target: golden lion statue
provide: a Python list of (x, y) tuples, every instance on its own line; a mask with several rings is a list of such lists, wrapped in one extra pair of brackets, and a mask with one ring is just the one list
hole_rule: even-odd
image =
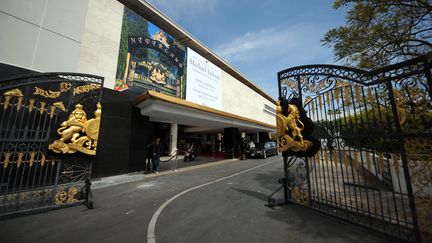
[[(291, 104), (288, 105), (288, 116), (284, 116), (282, 113), (282, 107), (280, 106), (280, 102), (278, 102), (276, 109), (277, 135), (278, 139), (279, 151), (283, 152), (288, 150), (297, 151), (306, 151), (313, 144), (309, 141), (304, 139), (302, 133), (303, 128), (304, 130), (304, 124), (300, 120), (300, 111), (295, 105)], [(297, 137), (301, 141), (295, 141)]]
[[(97, 144), (102, 108), (99, 102), (97, 105), (97, 109), (94, 113), (95, 117), (87, 121), (87, 116), (81, 104), (75, 105), (75, 109), (71, 112), (68, 119), (60, 124), (60, 127), (57, 131), (58, 135), (60, 135), (60, 139), (56, 140), (51, 144), (49, 145), (49, 149), (56, 153), (74, 153), (78, 151), (87, 154), (92, 155), (96, 155)], [(66, 143), (69, 141), (70, 139), (70, 143)]]
[(73, 143), (77, 141), (76, 140), (80, 135), (79, 133), (83, 131), (85, 127), (85, 123), (87, 122), (87, 118), (86, 114), (83, 110), (83, 106), (79, 104), (77, 104), (74, 111), (72, 112), (67, 120), (61, 123), (61, 127), (57, 130), (57, 134), (61, 136), (60, 141), (64, 142), (70, 139)]
[[(300, 113), (298, 109), (295, 105), (289, 104), (288, 107), (288, 117), (286, 118), (286, 122), (287, 126), (291, 131), (292, 135), (292, 139), (295, 140), (297, 136), (300, 140), (300, 142), (303, 146), (304, 142), (303, 137), (301, 133), (304, 128), (304, 124), (300, 121)], [(296, 124), (300, 124), (300, 128), (298, 125)]]

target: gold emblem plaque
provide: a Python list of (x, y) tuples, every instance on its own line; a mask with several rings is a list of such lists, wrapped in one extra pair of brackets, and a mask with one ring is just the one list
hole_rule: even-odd
[(68, 153), (72, 154), (78, 151), (90, 155), (94, 155), (96, 154), (102, 108), (101, 104), (97, 103), (97, 109), (94, 113), (95, 118), (87, 120), (87, 115), (81, 104), (77, 104), (67, 120), (61, 123), (60, 127), (57, 131), (57, 134), (60, 135), (60, 139), (54, 141), (48, 148), (56, 153), (61, 153), (65, 154)]

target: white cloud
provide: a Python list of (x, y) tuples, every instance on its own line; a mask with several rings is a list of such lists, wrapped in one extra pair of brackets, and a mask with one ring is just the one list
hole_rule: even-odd
[(244, 61), (248, 61), (252, 58), (257, 57), (261, 59), (269, 59), (273, 57), (279, 57), (293, 53), (298, 53), (300, 48), (305, 52), (310, 52), (311, 48), (314, 50), (323, 49), (319, 42), (323, 32), (318, 27), (302, 26), (296, 26), (289, 28), (281, 29), (271, 28), (263, 29), (253, 32), (249, 32), (226, 43), (224, 43), (214, 48), (216, 52), (224, 58), (231, 62)]
[(332, 63), (331, 58), (332, 58), (331, 49), (326, 48), (321, 45), (320, 40), (328, 27), (323, 26), (302, 24), (288, 28), (266, 28), (253, 32), (245, 33), (214, 48), (215, 52), (226, 60), (247, 77), (269, 93), (273, 97), (277, 98), (277, 72), (287, 68), (301, 65), (312, 64)]
[(272, 51), (284, 43), (288, 45), (294, 44), (289, 40), (289, 36), (285, 33), (277, 32), (276, 29), (271, 28), (269, 29), (263, 29), (256, 32), (249, 32), (242, 35), (227, 43), (225, 43), (215, 48), (215, 51), (225, 58), (231, 61), (240, 60), (246, 60), (250, 57), (267, 51)]

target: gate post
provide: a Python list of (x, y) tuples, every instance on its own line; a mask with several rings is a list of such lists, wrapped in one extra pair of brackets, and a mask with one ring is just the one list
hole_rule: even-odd
[(307, 177), (307, 186), (308, 192), (307, 199), (308, 197), (307, 203), (309, 207), (312, 206), (311, 191), (311, 184), (310, 175), (309, 164), (309, 160), (306, 156), (305, 158), (306, 173)]
[(288, 159), (287, 157), (283, 157), (284, 171), (283, 187), (284, 189), (284, 202), (285, 204), (289, 202), (288, 201), (290, 197), (288, 197), (289, 190), (288, 189), (288, 185), (289, 181), (288, 176)]
[(421, 242), (421, 238), (417, 218), (417, 213), (415, 205), (414, 197), (409, 170), (405, 147), (405, 137), (402, 130), (401, 126), (399, 122), (399, 115), (397, 109), (395, 98), (392, 85), (391, 80), (387, 80), (386, 85), (389, 93), (389, 97), (392, 109), (393, 115), (393, 121), (395, 125), (398, 138), (399, 142), (399, 146), (402, 163), (402, 167), (403, 169), (406, 182), (406, 187), (408, 195), (409, 202), (413, 224), (416, 242)]
[[(307, 182), (306, 180), (307, 186), (307, 202), (308, 206), (311, 206), (312, 202), (311, 197), (310, 173), (309, 168), (309, 162), (308, 157), (304, 157), (305, 163), (306, 172)], [(299, 102), (300, 102), (301, 107), (304, 107), (303, 100), (303, 95), (301, 83), (301, 77), (297, 75), (296, 79), (298, 87)]]

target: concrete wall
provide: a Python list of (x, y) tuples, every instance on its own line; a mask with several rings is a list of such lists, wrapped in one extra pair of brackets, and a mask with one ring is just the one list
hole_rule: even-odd
[(80, 47), (83, 34), (89, 0), (74, 0), (73, 2), (66, 0), (27, 0), (23, 1), (11, 0), (1, 0), (0, 5), (0, 62), (34, 70), (43, 72), (56, 71), (76, 72), (79, 60)]
[(88, 8), (88, 13), (85, 24), (83, 37), (82, 39), (80, 55), (77, 72), (89, 73), (105, 77), (104, 86), (113, 90), (114, 86), (118, 58), (124, 6), (115, 0), (90, 0)]
[(274, 104), (257, 93), (253, 90), (237, 80), (227, 73), (222, 70), (222, 107), (223, 111), (239, 115), (248, 118), (260, 121), (272, 125), (276, 125), (275, 115), (270, 113), (265, 107), (266, 105), (272, 108), (276, 108)]

